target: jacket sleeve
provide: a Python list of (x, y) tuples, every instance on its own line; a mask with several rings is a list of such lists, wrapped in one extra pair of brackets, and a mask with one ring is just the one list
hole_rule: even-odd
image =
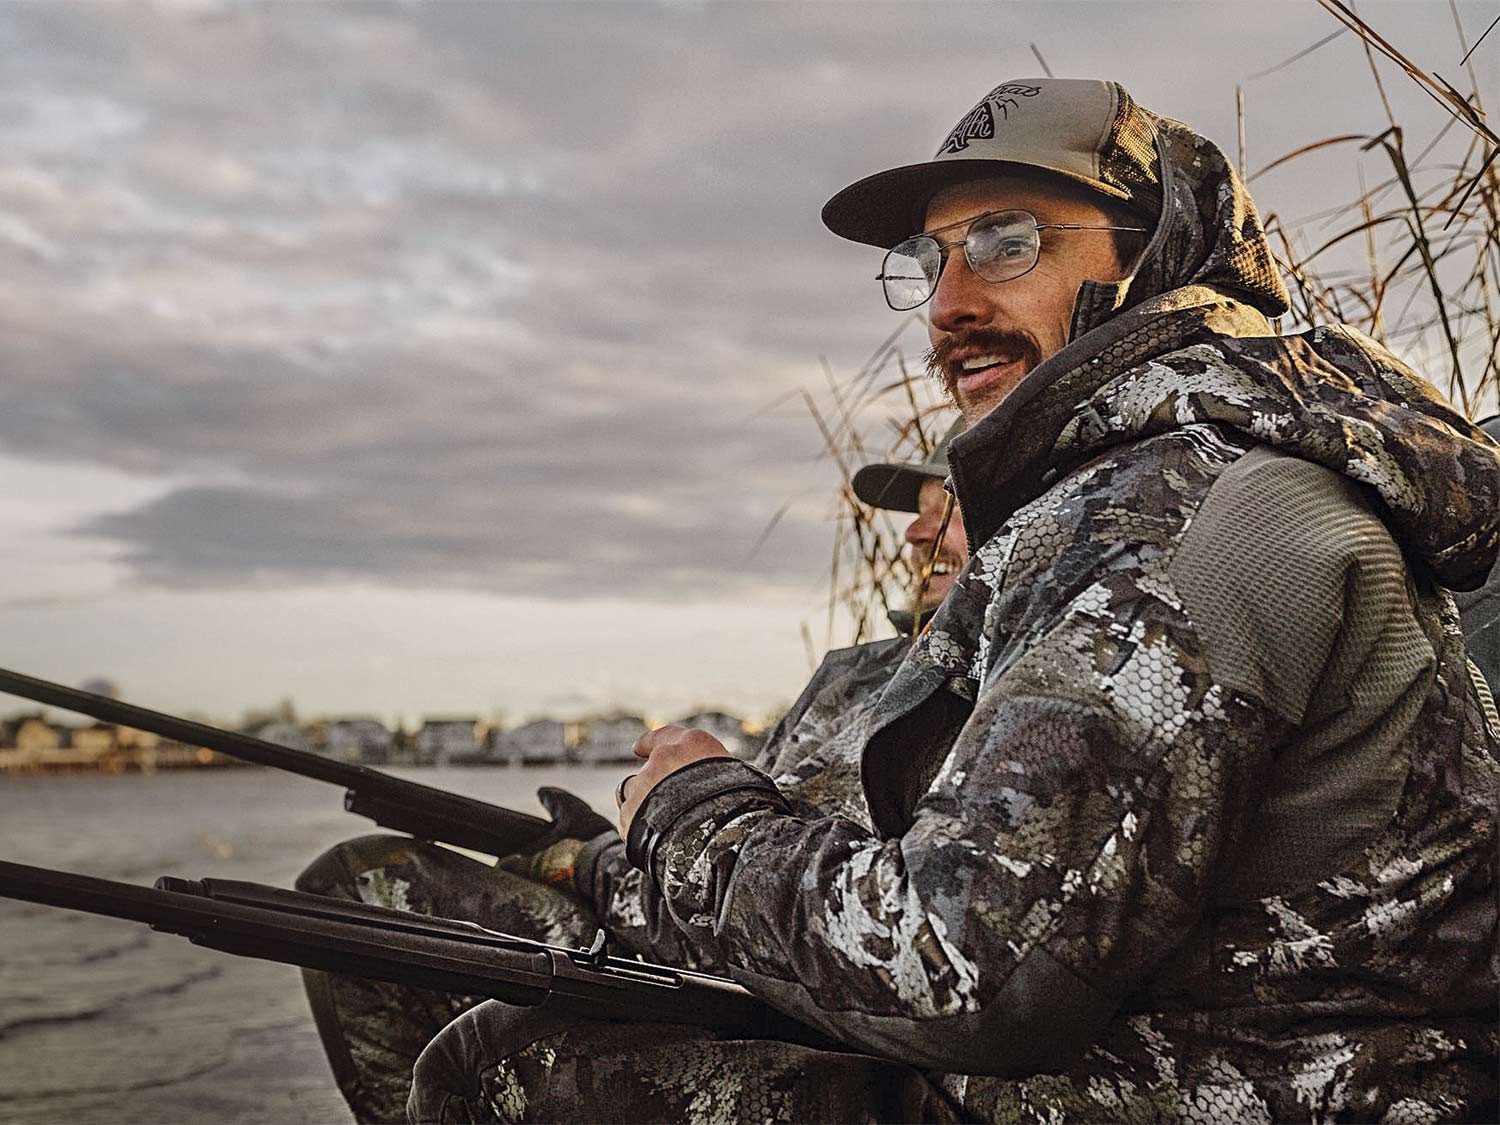
[(597, 920), (617, 945), (652, 962), (706, 971), (721, 971), (724, 967), (715, 945), (694, 940), (695, 936), (677, 927), (667, 914), (663, 900), (649, 889), (644, 873), (628, 861), (624, 842), (613, 832), (590, 842), (580, 856), (574, 883), (587, 902), (591, 903)]
[[(1019, 653), (1002, 648), (982, 678), (972, 711), (902, 836), (884, 839), (844, 818), (797, 818), (768, 778), (741, 762), (706, 761), (682, 769), (656, 786), (632, 825), (628, 845), (678, 927), (695, 941), (715, 946), (740, 980), (775, 1005), (853, 1045), (920, 1065), (958, 1072), (1015, 1076), (1064, 1065), (1088, 1045), (1128, 993), (1174, 950), (1199, 918), (1221, 857), (1239, 835), (1254, 804), (1278, 732), (1265, 711), (1213, 681), (1197, 637), (1166, 577), (1126, 570), (1085, 582)], [(874, 737), (899, 740), (925, 726), (921, 706)]]
[[(578, 857), (574, 887), (591, 906), (598, 921), (618, 946), (649, 961), (712, 972), (721, 971), (725, 968), (716, 943), (693, 940), (695, 936), (677, 927), (669, 916), (662, 899), (650, 885), (643, 871), (629, 863), (624, 843), (616, 833), (606, 833), (588, 843)], [(821, 682), (817, 674), (791, 710), (782, 718), (753, 759), (754, 765), (765, 770), (776, 757), (787, 732), (806, 707), (806, 702)]]

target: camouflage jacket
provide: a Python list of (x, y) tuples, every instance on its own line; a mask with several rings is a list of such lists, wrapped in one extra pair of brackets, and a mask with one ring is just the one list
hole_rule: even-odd
[(1497, 724), (1492, 703), (1468, 661), (1450, 588), (1476, 587), (1494, 564), (1500, 527), (1500, 452), (1424, 382), (1376, 343), (1340, 325), (1279, 338), (1264, 318), (1286, 307), (1254, 210), (1220, 152), (1183, 127), (1163, 121), (1159, 149), (1167, 186), (1160, 223), (1133, 279), (1080, 292), (1072, 341), (951, 447), (950, 462), (974, 557), (878, 698), (846, 727), (815, 808), (794, 797), (775, 770), (715, 759), (682, 768), (654, 788), (632, 825), (627, 852), (672, 925), (759, 994), (847, 1043), (933, 1069), (968, 1115), (997, 1118), (1466, 1118), (1495, 1094)]
[[(1478, 590), (1462, 593), (1456, 599), (1461, 613), (1463, 628), (1470, 657), (1484, 676), (1492, 695), (1500, 695), (1500, 565), (1491, 572), (1489, 580)], [(1483, 422), (1481, 428), (1492, 437), (1500, 440), (1500, 415)]]
[[(872, 828), (859, 781), (860, 757), (868, 717), (910, 646), (910, 638), (904, 636), (829, 652), (794, 704), (772, 730), (752, 764), (771, 778), (788, 805), (807, 817), (840, 814)], [(642, 870), (631, 865), (618, 834), (609, 833), (591, 842), (577, 862), (577, 887), (611, 937), (628, 950), (660, 962), (709, 969), (723, 969), (715, 944), (698, 942), (671, 922), (663, 899), (648, 885)]]

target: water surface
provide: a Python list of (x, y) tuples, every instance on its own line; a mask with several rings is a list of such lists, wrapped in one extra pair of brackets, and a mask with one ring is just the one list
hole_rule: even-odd
[[(297, 968), (220, 954), (133, 923), (0, 899), (0, 1123), (81, 1123), (234, 1121), (247, 1123), (346, 1122), (352, 1119), (333, 1084), (302, 992)], [(271, 770), (235, 768), (142, 775), (80, 775), (0, 779), (0, 858), (149, 885), (160, 875), (231, 878), (288, 886), (311, 859), (342, 839), (381, 829), (343, 811), (341, 789)], [(534, 793), (538, 785), (564, 785), (612, 815), (612, 787), (628, 766), (395, 770), (401, 776), (541, 815)]]

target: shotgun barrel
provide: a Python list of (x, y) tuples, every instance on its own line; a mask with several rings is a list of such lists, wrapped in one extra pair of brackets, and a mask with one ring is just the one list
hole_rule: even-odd
[(824, 1036), (765, 1004), (737, 983), (721, 977), (609, 956), (601, 932), (590, 950), (574, 950), (491, 931), (474, 924), (239, 881), (162, 877), (154, 888), (0, 861), (0, 896), (149, 924), (154, 929), (187, 937), (196, 944), (237, 955), (464, 995), (488, 997), (522, 1007), (540, 1005), (583, 1018), (687, 1024), (717, 1029), (741, 1037), (778, 1039), (824, 1047), (832, 1045)]
[(544, 846), (554, 826), (547, 820), (400, 778), (359, 764), (345, 763), (252, 737), (0, 668), (0, 691), (191, 745), (206, 748), (240, 760), (268, 766), (345, 787), (345, 808), (382, 826), (426, 840), (446, 843), (497, 857)]

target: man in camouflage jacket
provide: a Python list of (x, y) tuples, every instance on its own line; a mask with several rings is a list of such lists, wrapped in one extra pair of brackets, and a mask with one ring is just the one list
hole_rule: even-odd
[[(1141, 109), (1118, 84), (1035, 79), (998, 86), (951, 132), (935, 160), (863, 180), (830, 201), (824, 218), (837, 233), (885, 247), (924, 229), (958, 231), (1021, 198), (1047, 224), (1093, 192), (1103, 219), (1044, 238), (1035, 277), (981, 285), (975, 259), (1011, 250), (949, 242), (932, 287), (934, 355), (971, 424), (949, 456), (974, 558), (880, 696), (843, 726), (814, 808), (786, 793), (776, 774), (728, 758), (703, 732), (654, 731), (622, 805), (629, 857), (672, 926), (756, 993), (863, 1054), (721, 1039), (685, 1030), (554, 1025), (490, 1002), (455, 1020), (419, 1059), (408, 1113), (416, 1120), (925, 1118), (979, 1120), (1494, 1120), (1496, 1092), (1496, 712), (1468, 660), (1451, 594), (1480, 584), (1495, 561), (1500, 521), (1500, 456), (1495, 445), (1382, 346), (1341, 325), (1280, 338), (1269, 325), (1287, 303), (1251, 201), (1219, 149), (1183, 125)], [(1011, 296), (1061, 284), (1092, 249), (1121, 206), (1152, 218), (1143, 250), (1074, 284), (1063, 329)]]
[[(566, 946), (583, 946), (603, 926), (616, 953), (634, 953), (653, 961), (711, 970), (724, 969), (713, 946), (698, 946), (670, 921), (663, 903), (629, 861), (619, 833), (575, 796), (558, 788), (539, 792), (561, 838), (533, 855), (507, 857), (494, 869), (446, 848), (400, 836), (373, 834), (342, 842), (318, 858), (297, 879), (298, 890), (476, 923), (511, 934)], [(753, 761), (773, 778), (786, 799), (813, 817), (835, 810), (863, 817), (857, 777), (858, 749), (845, 732), (858, 729), (911, 643), (914, 614), (902, 609), (890, 615), (899, 636), (830, 652)], [(323, 1044), (341, 1092), (361, 1122), (404, 1121), (413, 1063), (423, 1048), (448, 1023), (480, 1000), (308, 969), (303, 976)], [(930, 492), (947, 475), (945, 444), (961, 427), (952, 428), (929, 459), (919, 464), (866, 465), (854, 477), (855, 492), (874, 507), (917, 514), (906, 531), (911, 571), (939, 558), (955, 574), (966, 558), (956, 513), (945, 534)], [(930, 578), (919, 607), (928, 619), (953, 579), (946, 573)]]

